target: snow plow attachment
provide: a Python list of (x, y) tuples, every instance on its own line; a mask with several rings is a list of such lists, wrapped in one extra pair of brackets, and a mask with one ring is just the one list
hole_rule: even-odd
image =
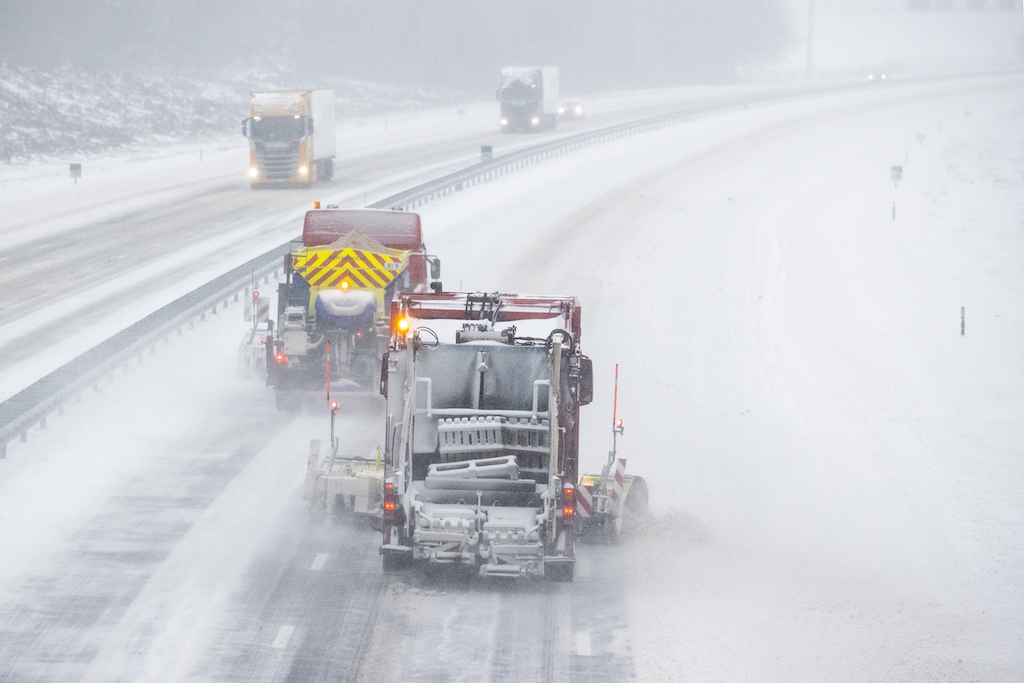
[(616, 462), (614, 476), (608, 477), (603, 491), (601, 487), (602, 475), (587, 474), (582, 476), (576, 488), (576, 518), (581, 540), (592, 542), (616, 541), (622, 536), (623, 531), (644, 518), (648, 510), (648, 488), (645, 480), (639, 476), (625, 474), (626, 459), (620, 457)]
[(320, 454), (320, 440), (311, 440), (304, 491), (304, 498), (309, 501), (311, 511), (336, 519), (344, 517), (369, 521), (374, 528), (380, 529), (383, 511), (383, 480), (384, 468), (380, 457), (366, 458), (355, 456), (341, 456), (333, 453), (321, 461)]
[(582, 475), (576, 487), (575, 505), (579, 538), (585, 541), (617, 541), (622, 535), (623, 529), (639, 522), (648, 514), (648, 486), (643, 478), (625, 473), (626, 459), (617, 457), (617, 438), (624, 433), (624, 421), (617, 416), (618, 364), (615, 365), (615, 390), (613, 402), (612, 439), (613, 446), (600, 475)]

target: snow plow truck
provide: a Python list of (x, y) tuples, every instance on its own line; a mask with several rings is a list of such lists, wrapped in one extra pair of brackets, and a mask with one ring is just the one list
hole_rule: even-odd
[(440, 260), (426, 253), (418, 213), (365, 209), (316, 208), (306, 213), (301, 243), (294, 243), (284, 262), (285, 281), (278, 285), (277, 321), (266, 334), (267, 384), (275, 388), (279, 408), (289, 407), (298, 391), (332, 389), (344, 391), (373, 390), (389, 336), (389, 314), (392, 300), (398, 293), (440, 291)]
[[(477, 568), (481, 576), (532, 576), (565, 583), (574, 579), (576, 537), (592, 523), (604, 522), (611, 506), (593, 506), (596, 480), (589, 480), (590, 510), (585, 522), (577, 515), (579, 409), (592, 401), (593, 364), (581, 351), (581, 308), (576, 298), (502, 294), (398, 294), (392, 304), (390, 346), (381, 368), (381, 392), (386, 398), (382, 554), (384, 570), (389, 573), (409, 565), (448, 564)], [(625, 505), (628, 485), (615, 502)]]

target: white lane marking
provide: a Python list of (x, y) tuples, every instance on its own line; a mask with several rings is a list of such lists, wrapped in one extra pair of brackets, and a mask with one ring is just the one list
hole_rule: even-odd
[(316, 571), (322, 570), (328, 557), (328, 553), (318, 553), (311, 567), (311, 570)]
[(591, 638), (589, 632), (576, 632), (576, 654), (579, 656), (591, 656)]
[(286, 647), (294, 631), (294, 625), (282, 625), (273, 644), (273, 647), (279, 649)]
[(577, 559), (576, 564), (576, 575), (582, 578), (590, 577), (590, 561), (582, 559)]

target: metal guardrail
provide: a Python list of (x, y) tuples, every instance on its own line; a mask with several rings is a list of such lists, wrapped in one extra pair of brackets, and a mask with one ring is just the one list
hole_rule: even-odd
[[(6, 458), (8, 444), (16, 439), (26, 442), (29, 429), (35, 426), (46, 427), (48, 416), (62, 413), (66, 405), (134, 359), (139, 358), (148, 350), (153, 354), (158, 343), (174, 334), (234, 299), (255, 280), (265, 280), (282, 269), (284, 256), (289, 250), (290, 240), (159, 309), (47, 375), (0, 404), (0, 459)], [(514, 171), (536, 162), (590, 145), (673, 125), (743, 110), (852, 90), (862, 86), (841, 85), (828, 88), (807, 89), (753, 99), (746, 98), (720, 104), (697, 107), (641, 119), (573, 135), (505, 154), (403, 191), (372, 204), (370, 208), (408, 210), (473, 185)]]

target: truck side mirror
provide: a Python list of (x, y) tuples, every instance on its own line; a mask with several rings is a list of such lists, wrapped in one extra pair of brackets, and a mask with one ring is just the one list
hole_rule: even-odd
[(586, 405), (592, 402), (593, 398), (593, 369), (591, 359), (585, 356), (581, 356), (580, 361), (580, 373), (578, 397), (578, 401), (580, 405)]
[(250, 136), (250, 127), (249, 129), (250, 120), (248, 117), (241, 122), (241, 132), (244, 137), (249, 138)]
[(441, 276), (441, 264), (439, 258), (433, 257), (430, 261), (430, 273), (431, 279), (438, 280)]

